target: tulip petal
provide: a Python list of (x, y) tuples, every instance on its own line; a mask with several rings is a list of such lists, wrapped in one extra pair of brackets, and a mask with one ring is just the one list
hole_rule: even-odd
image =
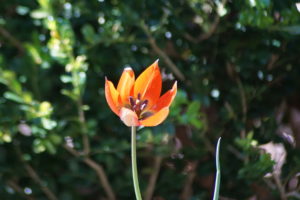
[(161, 96), (157, 102), (157, 103), (152, 109), (156, 111), (158, 111), (163, 108), (165, 107), (169, 107), (174, 99), (176, 95), (177, 91), (177, 80), (173, 85), (172, 89), (171, 89), (165, 93), (165, 94)]
[(134, 83), (135, 79), (135, 76), (133, 71), (130, 67), (126, 67), (128, 68), (125, 68), (122, 74), (117, 87), (117, 91), (119, 92), (120, 96), (121, 99), (123, 104), (126, 103), (128, 103), (129, 99), (129, 96), (132, 96)]
[(151, 116), (147, 118), (144, 120), (140, 120), (140, 124), (146, 127), (155, 126), (159, 125), (161, 123), (165, 120), (168, 115), (169, 111), (169, 108), (167, 107), (163, 108), (162, 109)]
[(121, 107), (120, 114), (120, 118), (126, 126), (139, 126), (140, 124), (138, 120), (138, 118), (135, 112), (130, 109), (123, 107), (122, 109)]
[(146, 99), (149, 101), (148, 106), (150, 107), (156, 103), (156, 102), (159, 98), (161, 92), (162, 82), (160, 71), (158, 65), (158, 60), (157, 60), (150, 66), (144, 71), (142, 73), (137, 79), (134, 86), (134, 96), (137, 97), (139, 93), (141, 95), (141, 99)]
[(112, 82), (106, 79), (105, 84), (105, 96), (108, 104), (111, 109), (115, 114), (119, 115), (119, 108), (118, 110), (119, 104), (119, 100), (120, 98), (119, 93), (115, 88)]

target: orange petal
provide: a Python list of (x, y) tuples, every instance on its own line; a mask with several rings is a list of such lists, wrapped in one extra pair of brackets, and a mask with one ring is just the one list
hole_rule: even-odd
[(123, 103), (129, 102), (128, 97), (132, 95), (135, 78), (135, 76), (133, 71), (130, 67), (126, 67), (128, 68), (125, 68), (122, 74), (117, 87), (117, 91), (119, 92), (122, 102)]
[(146, 99), (149, 101), (148, 106), (150, 107), (154, 104), (155, 104), (159, 97), (161, 92), (162, 82), (160, 71), (158, 65), (158, 60), (157, 60), (143, 72), (142, 73), (137, 79), (134, 86), (134, 96), (137, 97), (139, 93), (141, 95), (141, 99), (145, 100)]
[(115, 88), (112, 82), (106, 79), (105, 84), (105, 96), (108, 104), (111, 109), (115, 114), (119, 115), (119, 108), (118, 110), (119, 104), (119, 97), (120, 99), (119, 93)]
[(177, 81), (176, 81), (173, 86), (171, 90), (167, 91), (163, 96), (161, 96), (157, 102), (157, 103), (152, 109), (156, 111), (157, 111), (165, 107), (169, 107), (174, 99), (176, 95), (177, 91)]
[(164, 107), (166, 108), (163, 108), (159, 111), (157, 112), (153, 115), (148, 118), (147, 118), (144, 120), (140, 120), (140, 124), (147, 127), (152, 126), (156, 126), (163, 122), (166, 118), (167, 117), (169, 112), (169, 108), (168, 107)]
[(140, 124), (138, 120), (138, 118), (135, 112), (134, 112), (130, 109), (124, 107), (122, 108), (121, 109), (120, 114), (120, 118), (124, 123), (127, 126), (139, 126)]

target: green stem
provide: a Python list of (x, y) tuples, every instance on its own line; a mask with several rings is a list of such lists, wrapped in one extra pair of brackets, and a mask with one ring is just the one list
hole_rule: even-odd
[(136, 128), (137, 127), (133, 126), (131, 128), (131, 150), (132, 168), (132, 174), (134, 187), (135, 195), (137, 200), (142, 200), (142, 199), (139, 186), (138, 176), (137, 169), (136, 152)]
[(220, 145), (221, 137), (220, 139), (219, 137), (216, 150), (216, 177), (215, 182), (214, 195), (213, 200), (218, 200), (219, 198), (220, 181), (221, 178), (220, 169), (219, 153)]

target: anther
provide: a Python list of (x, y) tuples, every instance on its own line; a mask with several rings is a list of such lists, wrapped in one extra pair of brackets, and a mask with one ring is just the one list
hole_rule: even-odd
[(136, 103), (135, 102), (132, 96), (130, 96), (129, 99), (130, 104), (133, 108), (134, 107)]
[(140, 108), (142, 110), (144, 110), (146, 107), (148, 103), (148, 100), (145, 100), (141, 103)]
[(140, 120), (143, 120), (153, 115), (154, 114), (150, 112), (146, 112), (142, 114)]

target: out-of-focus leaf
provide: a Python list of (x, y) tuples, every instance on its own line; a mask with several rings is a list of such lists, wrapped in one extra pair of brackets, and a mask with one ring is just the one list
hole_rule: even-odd
[(56, 149), (54, 145), (48, 140), (43, 140), (43, 144), (45, 145), (47, 151), (51, 154), (55, 154), (56, 153)]
[(65, 89), (64, 89), (60, 92), (64, 95), (65, 95), (74, 100), (75, 100), (79, 97), (77, 95), (70, 91)]
[(23, 98), (14, 93), (8, 91), (4, 93), (4, 96), (6, 99), (14, 101), (18, 103), (24, 103), (24, 100), (22, 99)]
[(27, 43), (26, 47), (33, 59), (36, 64), (40, 64), (42, 63), (42, 59), (37, 49), (34, 45), (28, 44)]
[(56, 127), (57, 124), (56, 121), (45, 118), (42, 118), (41, 121), (44, 128), (48, 130), (51, 130)]
[(249, 181), (261, 178), (262, 177), (267, 173), (271, 171), (274, 164), (275, 163), (271, 160), (270, 155), (266, 154), (261, 154), (258, 159), (254, 159), (245, 166), (238, 171), (238, 174), (239, 178)]
[(32, 18), (38, 19), (42, 19), (47, 17), (51, 14), (47, 13), (49, 12), (43, 9), (38, 9), (33, 11), (30, 13), (30, 14)]
[(88, 24), (86, 24), (86, 25), (82, 27), (81, 31), (86, 41), (90, 43), (91, 44), (93, 44), (98, 41), (96, 40), (98, 39), (92, 26)]
[(291, 34), (295, 35), (299, 35), (300, 33), (300, 26), (294, 25), (296, 26), (289, 26), (277, 28), (277, 30), (280, 30), (285, 31)]
[(40, 153), (45, 151), (46, 149), (46, 148), (40, 139), (35, 139), (33, 143), (33, 151), (36, 153)]
[(280, 176), (282, 171), (282, 167), (284, 164), (285, 163), (287, 154), (285, 149), (283, 145), (284, 144), (278, 143), (280, 144), (276, 144), (272, 142), (268, 142), (270, 143), (264, 144), (259, 146), (259, 148), (265, 151), (265, 153), (270, 154), (271, 158), (275, 163), (273, 167), (273, 172), (271, 172), (277, 175)]

